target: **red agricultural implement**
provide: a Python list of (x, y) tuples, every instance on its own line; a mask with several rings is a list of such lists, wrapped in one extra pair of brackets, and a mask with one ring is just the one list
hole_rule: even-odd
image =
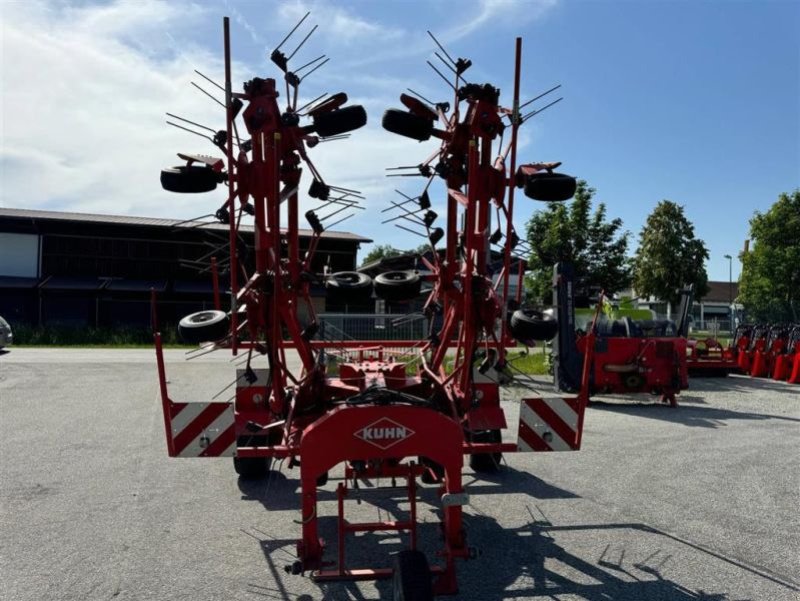
[(632, 394), (643, 393), (660, 395), (661, 401), (677, 407), (677, 394), (688, 387), (685, 332), (693, 294), (692, 286), (683, 290), (677, 323), (670, 320), (634, 320), (628, 317), (609, 319), (602, 315), (603, 294), (600, 295), (596, 317), (586, 332), (576, 331), (573, 304), (573, 275), (571, 265), (558, 265), (555, 270), (554, 287), (560, 332), (553, 349), (555, 382), (558, 390), (577, 390), (581, 384), (580, 375), (588, 366), (590, 394)]
[(787, 381), (794, 384), (800, 384), (800, 323), (790, 327), (785, 343), (780, 351), (776, 353), (773, 359), (773, 367), (771, 377), (776, 380), (780, 380)]
[(727, 376), (729, 373), (739, 371), (739, 358), (741, 353), (745, 353), (749, 345), (752, 326), (742, 324), (737, 327), (733, 339), (728, 347), (724, 347), (714, 336), (701, 340), (693, 338), (687, 339), (687, 367), (690, 376)]
[[(516, 164), (518, 128), (538, 110), (522, 115), (519, 97), (522, 40), (516, 39), (514, 99), (510, 107), (499, 105), (499, 90), (490, 84), (469, 84), (464, 76), (472, 62), (452, 59), (432, 35), (453, 78), (445, 78), (453, 92), (452, 102), (432, 103), (402, 94), (403, 110), (388, 110), (383, 117), (384, 129), (419, 141), (436, 138), (440, 146), (412, 172), (428, 181), (420, 195), (391, 205), (410, 230), (424, 238), (433, 250), (425, 274), (401, 270), (371, 278), (361, 273), (318, 274), (312, 269), (315, 248), (331, 215), (357, 206), (357, 192), (328, 184), (311, 162), (306, 151), (321, 142), (340, 138), (367, 122), (363, 107), (348, 106), (343, 92), (298, 108), (298, 88), (312, 62), (292, 71), (281, 47), (305, 20), (305, 16), (270, 57), (283, 73), (284, 86), (270, 78), (253, 78), (237, 93), (232, 86), (228, 19), (224, 21), (226, 127), (211, 140), (226, 153), (225, 160), (179, 154), (186, 164), (162, 172), (162, 186), (174, 192), (209, 191), (224, 182), (229, 196), (215, 216), (229, 227), (230, 255), (222, 264), (230, 294), (230, 310), (205, 311), (184, 317), (179, 328), (184, 339), (247, 354), (236, 376), (233, 402), (175, 402), (169, 397), (160, 334), (155, 339), (168, 449), (171, 457), (232, 457), (241, 478), (264, 478), (276, 459), (300, 466), (301, 539), (297, 542), (297, 559), (287, 570), (322, 581), (394, 578), (394, 599), (425, 600), (457, 591), (455, 559), (475, 556), (462, 525), (462, 508), (468, 498), (462, 482), (463, 457), (468, 455), (474, 471), (496, 470), (502, 453), (521, 451), (564, 451), (580, 449), (589, 373), (585, 368), (579, 396), (522, 399), (516, 442), (503, 442), (506, 417), (500, 402), (499, 375), (507, 366), (505, 346), (513, 340), (553, 338), (557, 324), (538, 313), (518, 307), (508, 292), (513, 266), (512, 251), (521, 244), (512, 224), (515, 189), (536, 200), (563, 201), (573, 196), (575, 179), (555, 172), (558, 163)], [(433, 325), (428, 336), (400, 358), (356, 341), (333, 343), (318, 338), (319, 328), (310, 297), (311, 283), (324, 283), (330, 295), (404, 302), (419, 295), (423, 281), (432, 287), (423, 309)], [(404, 480), (411, 510), (405, 519), (354, 524), (344, 518), (344, 500), (361, 479)], [(409, 548), (396, 556), (393, 567), (353, 567), (346, 564), (345, 544), (348, 532), (408, 532)], [(416, 495), (418, 478), (438, 485), (443, 546), (433, 567), (417, 545)], [(336, 488), (339, 526), (337, 552), (331, 557), (319, 535), (317, 490), (342, 463), (343, 475)], [(322, 204), (304, 214), (315, 234), (304, 254), (299, 247), (299, 187), (304, 164), (313, 177), (307, 194)], [(436, 178), (446, 182), (446, 227), (435, 227), (428, 189)], [(238, 229), (252, 216), (256, 248), (245, 248)], [(297, 374), (288, 368), (287, 353), (296, 353), (303, 368)], [(489, 263), (491, 244), (501, 247), (502, 261)], [(248, 272), (244, 254), (255, 254), (254, 268)], [(497, 230), (490, 229), (493, 211), (497, 216)], [(329, 360), (339, 354), (338, 370)], [(443, 240), (443, 254), (434, 248)]]

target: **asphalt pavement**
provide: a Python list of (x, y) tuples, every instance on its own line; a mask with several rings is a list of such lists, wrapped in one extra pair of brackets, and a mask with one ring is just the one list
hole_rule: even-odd
[[(460, 594), (451, 599), (487, 600), (526, 599), (613, 601), (777, 601), (800, 600), (800, 386), (736, 376), (723, 379), (692, 379), (676, 410), (656, 403), (653, 397), (601, 399), (588, 409), (582, 451), (571, 453), (507, 455), (500, 473), (478, 478), (465, 466), (465, 480), (471, 501), (464, 514), (468, 541), (481, 550), (479, 558), (459, 564)], [(229, 459), (173, 459), (167, 458), (153, 352), (148, 350), (13, 349), (0, 355), (0, 597), (7, 601), (76, 600), (368, 600), (392, 598), (388, 582), (318, 584), (282, 570), (294, 560), (294, 543), (299, 534), (298, 471), (283, 469), (261, 483), (238, 482)], [(206, 400), (218, 393), (223, 400), (233, 392), (222, 390), (234, 379), (231, 358), (218, 352), (187, 363), (184, 350), (168, 350), (166, 367), (174, 400)], [(347, 518), (366, 520), (404, 515), (408, 508), (400, 493), (376, 489), (388, 482), (369, 482), (347, 506)], [(349, 564), (387, 565), (405, 541), (393, 534), (366, 534), (350, 538)], [(435, 486), (421, 488), (420, 545), (433, 556), (438, 544)], [(335, 478), (320, 492), (320, 528), (335, 558)], [(516, 424), (518, 398), (534, 394), (517, 385), (506, 390), (504, 403), (509, 423)], [(545, 391), (545, 379), (531, 384)]]

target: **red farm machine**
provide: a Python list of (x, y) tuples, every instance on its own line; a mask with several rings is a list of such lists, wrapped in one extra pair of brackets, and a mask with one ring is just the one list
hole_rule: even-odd
[(558, 390), (575, 391), (582, 389), (584, 371), (588, 369), (588, 387), (591, 394), (656, 394), (662, 402), (677, 408), (677, 395), (688, 386), (686, 332), (693, 296), (693, 289), (690, 285), (682, 290), (677, 320), (636, 320), (626, 317), (612, 319), (603, 315), (604, 295), (600, 292), (594, 319), (584, 331), (577, 329), (574, 308), (574, 273), (570, 264), (558, 264), (554, 271), (554, 302), (556, 306), (559, 328), (553, 350), (555, 386)]
[[(305, 21), (307, 14), (270, 55), (285, 81), (254, 77), (238, 92), (232, 87), (229, 22), (224, 20), (225, 81), (223, 86), (226, 127), (211, 138), (225, 158), (181, 154), (185, 164), (161, 172), (162, 187), (173, 192), (207, 192), (224, 183), (228, 197), (215, 216), (229, 227), (229, 257), (221, 262), (229, 283), (230, 309), (194, 313), (181, 320), (179, 331), (186, 340), (247, 355), (245, 367), (237, 372), (233, 402), (175, 402), (169, 397), (160, 333), (155, 341), (168, 450), (171, 457), (231, 457), (241, 478), (264, 478), (276, 458), (300, 466), (301, 530), (296, 559), (286, 570), (322, 581), (393, 578), (394, 598), (422, 600), (457, 592), (455, 560), (473, 556), (462, 523), (462, 507), (469, 500), (461, 479), (465, 455), (475, 471), (494, 470), (502, 453), (521, 451), (564, 451), (580, 449), (587, 389), (577, 396), (522, 399), (516, 442), (503, 442), (502, 432), (507, 426), (497, 381), (506, 364), (506, 346), (520, 340), (553, 338), (556, 321), (522, 307), (509, 293), (514, 248), (521, 245), (512, 222), (515, 189), (536, 200), (566, 201), (575, 193), (575, 178), (555, 172), (558, 163), (517, 164), (516, 149), (519, 126), (542, 109), (524, 114), (520, 103), (521, 39), (516, 39), (513, 101), (509, 108), (499, 104), (499, 90), (490, 84), (468, 83), (464, 76), (472, 62), (451, 57), (431, 34), (450, 77), (438, 72), (453, 90), (452, 101), (434, 103), (402, 94), (403, 110), (387, 110), (382, 123), (386, 130), (419, 141), (435, 138), (441, 143), (435, 153), (410, 171), (428, 182), (420, 195), (391, 204), (405, 227), (424, 237), (432, 250), (424, 272), (395, 271), (372, 278), (357, 272), (318, 274), (311, 268), (315, 249), (330, 216), (358, 205), (357, 192), (329, 184), (310, 161), (307, 151), (318, 143), (339, 139), (367, 123), (363, 107), (347, 106), (344, 92), (298, 106), (298, 86), (323, 57), (293, 70), (288, 63), (307, 38), (288, 56), (280, 49)], [(423, 281), (432, 288), (423, 307), (432, 324), (427, 338), (410, 342), (404, 360), (366, 343), (321, 340), (309, 293), (312, 284), (323, 283), (331, 294), (399, 301), (419, 295)], [(344, 499), (360, 479), (404, 480), (411, 512), (404, 520), (353, 523), (344, 519)], [(348, 532), (394, 531), (408, 533), (409, 548), (395, 556), (393, 567), (351, 567), (345, 563), (345, 542)], [(443, 547), (434, 566), (417, 546), (416, 495), (418, 479), (438, 485)], [(337, 552), (331, 557), (319, 535), (317, 495), (333, 469), (344, 465), (336, 490), (339, 514)], [(304, 213), (314, 235), (303, 253), (299, 241), (299, 188), (304, 168), (312, 174), (308, 195), (322, 204)], [(435, 228), (428, 189), (436, 178), (445, 182), (446, 223)], [(239, 230), (246, 219), (253, 219), (254, 249), (245, 248)], [(288, 367), (287, 353), (295, 353), (303, 367), (295, 374)], [(499, 246), (501, 261), (490, 262), (490, 245)], [(334, 369), (330, 359), (338, 353), (349, 356)], [(249, 272), (244, 254), (254, 255), (254, 266)], [(497, 215), (497, 230), (491, 230), (492, 212)]]
[(688, 365), (690, 372), (702, 375), (737, 372), (754, 377), (762, 377), (792, 383), (800, 383), (800, 324), (741, 324), (735, 330), (733, 339), (726, 348), (713, 337), (703, 341), (689, 340)]

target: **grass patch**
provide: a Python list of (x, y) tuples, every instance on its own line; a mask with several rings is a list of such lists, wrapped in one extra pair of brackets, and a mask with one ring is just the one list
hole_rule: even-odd
[[(14, 346), (23, 347), (36, 347), (51, 346), (55, 347), (150, 348), (153, 344), (153, 335), (149, 328), (137, 327), (98, 327), (52, 326), (33, 326), (25, 324), (19, 324), (14, 327)], [(166, 347), (186, 346), (179, 340), (176, 327), (167, 324), (162, 330), (162, 341)]]

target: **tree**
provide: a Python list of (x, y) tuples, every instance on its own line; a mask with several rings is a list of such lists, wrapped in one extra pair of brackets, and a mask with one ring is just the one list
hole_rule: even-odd
[(600, 203), (592, 214), (592, 200), (596, 191), (583, 180), (579, 180), (573, 201), (567, 205), (563, 203), (548, 203), (546, 210), (535, 212), (527, 224), (527, 239), (533, 251), (529, 264), (529, 274), (526, 279), (526, 288), (529, 296), (537, 302), (549, 303), (552, 297), (552, 268), (558, 261), (570, 261), (574, 266), (576, 276), (588, 287), (601, 288), (611, 295), (627, 287), (630, 282), (630, 270), (626, 256), (629, 234), (622, 230), (622, 219), (616, 218), (607, 222), (605, 203)]
[(751, 251), (740, 254), (743, 266), (738, 301), (742, 303), (752, 318), (764, 321), (797, 321), (800, 317), (800, 189), (796, 189), (793, 193), (780, 195), (776, 203), (764, 214), (756, 212), (750, 223), (750, 236), (754, 246)]
[(639, 237), (639, 245), (633, 261), (633, 274), (634, 286), (638, 294), (644, 296), (653, 296), (663, 301), (669, 301), (674, 308), (680, 301), (680, 289), (689, 284), (694, 284), (694, 297), (698, 300), (707, 294), (709, 290), (705, 262), (709, 256), (705, 244), (702, 240), (695, 238), (693, 224), (685, 217), (683, 207), (671, 201), (662, 200), (648, 217)]
[(361, 264), (362, 266), (386, 257), (391, 257), (400, 255), (404, 253), (404, 251), (399, 250), (388, 244), (382, 245), (378, 244), (371, 249), (364, 258)]

